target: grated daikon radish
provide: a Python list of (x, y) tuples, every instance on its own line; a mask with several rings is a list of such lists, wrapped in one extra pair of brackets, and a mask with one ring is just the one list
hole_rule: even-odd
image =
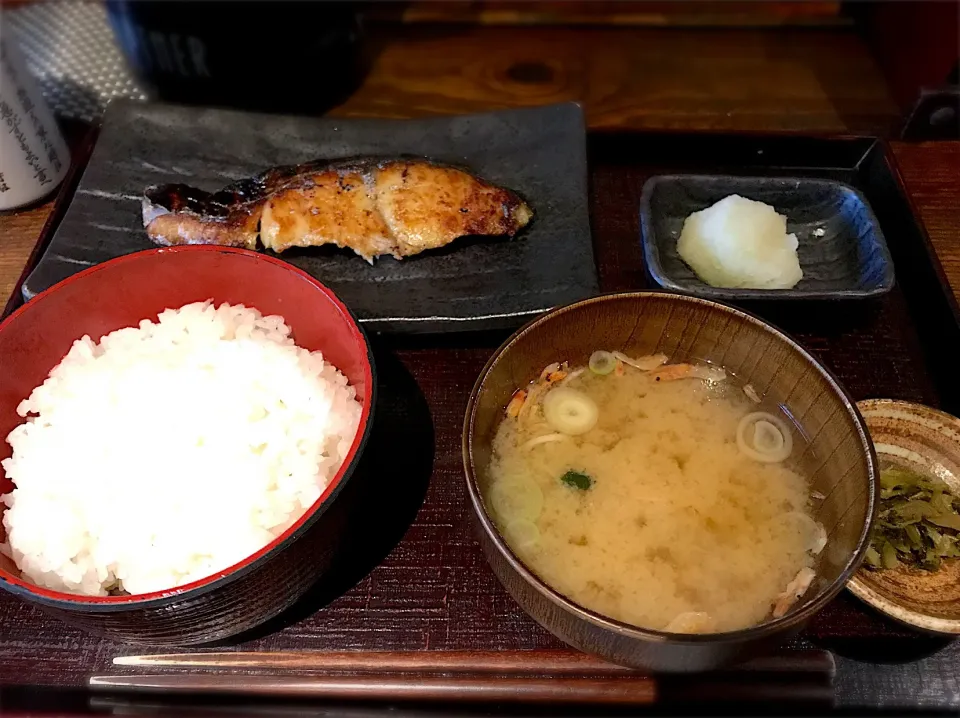
[(803, 277), (797, 253), (798, 242), (795, 234), (788, 234), (786, 230), (786, 218), (769, 205), (736, 195), (731, 195), (705, 209), (692, 214), (685, 220), (677, 248), (681, 257), (694, 271), (701, 280), (714, 287), (731, 288), (786, 289), (794, 287)]

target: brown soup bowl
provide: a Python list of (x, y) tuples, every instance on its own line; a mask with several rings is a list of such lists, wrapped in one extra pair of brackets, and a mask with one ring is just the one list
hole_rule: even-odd
[[(147, 251), (121, 257), (85, 270), (43, 292), (0, 323), (0, 460), (11, 457), (11, 448), (5, 437), (23, 421), (16, 408), (68, 352), (73, 342), (86, 334), (97, 340), (105, 334), (155, 317), (163, 310), (210, 299), (258, 308), (262, 313), (283, 315), (299, 346), (318, 351), (347, 376), (364, 408), (357, 434), (343, 464), (318, 500), (285, 532), (242, 562), (191, 584), (149, 594), (90, 597), (60, 592), (38, 586), (22, 575), (10, 558), (0, 554), (0, 587), (73, 625), (128, 643), (185, 645), (212, 642), (252, 629), (290, 607), (327, 572), (335, 557), (347, 549), (342, 538), (350, 512), (364, 500), (351, 480), (370, 431), (375, 390), (373, 362), (367, 338), (347, 308), (323, 284), (286, 262), (245, 250), (208, 246), (188, 246)], [(77, 465), (72, 479), (89, 482), (97, 467)], [(16, 487), (0, 468), (0, 496)], [(0, 501), (0, 520), (7, 507)], [(0, 542), (6, 538), (0, 521)]]
[[(601, 296), (558, 309), (534, 320), (511, 337), (488, 362), (470, 397), (465, 418), (463, 449), (467, 486), (483, 550), (492, 568), (511, 596), (541, 625), (573, 647), (622, 665), (656, 671), (685, 672), (714, 669), (769, 651), (795, 634), (843, 588), (862, 562), (874, 515), (878, 470), (874, 451), (857, 407), (836, 380), (803, 348), (778, 330), (751, 315), (712, 301), (671, 294), (641, 292)], [(806, 466), (817, 467), (810, 478), (812, 489), (826, 498), (815, 503), (815, 518), (825, 527), (829, 539), (815, 566), (816, 578), (808, 591), (786, 615), (746, 629), (714, 634), (678, 634), (632, 626), (589, 610), (551, 588), (512, 552), (492, 521), (485, 500), (493, 438), (513, 392), (539, 376), (543, 368), (556, 361), (568, 361), (571, 366), (585, 366), (592, 351), (617, 349), (633, 357), (663, 352), (673, 362), (699, 360), (722, 366), (741, 382), (750, 384), (765, 400), (782, 406), (808, 441)]]

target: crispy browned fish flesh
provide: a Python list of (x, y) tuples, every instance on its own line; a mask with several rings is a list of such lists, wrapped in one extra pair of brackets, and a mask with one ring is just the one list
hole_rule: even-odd
[(143, 223), (151, 239), (159, 245), (210, 244), (256, 249), (259, 244), (274, 251), (330, 244), (350, 248), (369, 261), (385, 253), (398, 259), (443, 246), (464, 235), (513, 236), (532, 219), (532, 210), (511, 190), (492, 185), (462, 170), (422, 160), (393, 160), (357, 159), (330, 163), (321, 161), (271, 169), (254, 178), (242, 180), (212, 194), (180, 184), (147, 188), (143, 200)]

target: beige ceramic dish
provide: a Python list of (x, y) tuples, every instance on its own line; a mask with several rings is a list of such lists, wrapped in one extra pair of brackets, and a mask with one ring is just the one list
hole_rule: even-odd
[[(858, 402), (858, 407), (867, 425), (881, 466), (891, 463), (938, 476), (954, 491), (960, 493), (960, 419), (929, 407), (897, 400), (877, 399)], [(946, 561), (938, 572), (931, 573), (903, 568), (894, 570), (874, 571), (861, 569), (848, 584), (850, 591), (859, 598), (894, 619), (915, 628), (939, 634), (960, 635), (960, 560)]]

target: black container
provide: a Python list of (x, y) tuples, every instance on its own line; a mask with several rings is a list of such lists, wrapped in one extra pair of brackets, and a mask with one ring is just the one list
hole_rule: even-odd
[(316, 2), (160, 2), (153, 0), (106, 0), (107, 13), (118, 43), (132, 69), (150, 95), (170, 102), (308, 114), (321, 113), (344, 101), (358, 86), (366, 70), (358, 3)]

